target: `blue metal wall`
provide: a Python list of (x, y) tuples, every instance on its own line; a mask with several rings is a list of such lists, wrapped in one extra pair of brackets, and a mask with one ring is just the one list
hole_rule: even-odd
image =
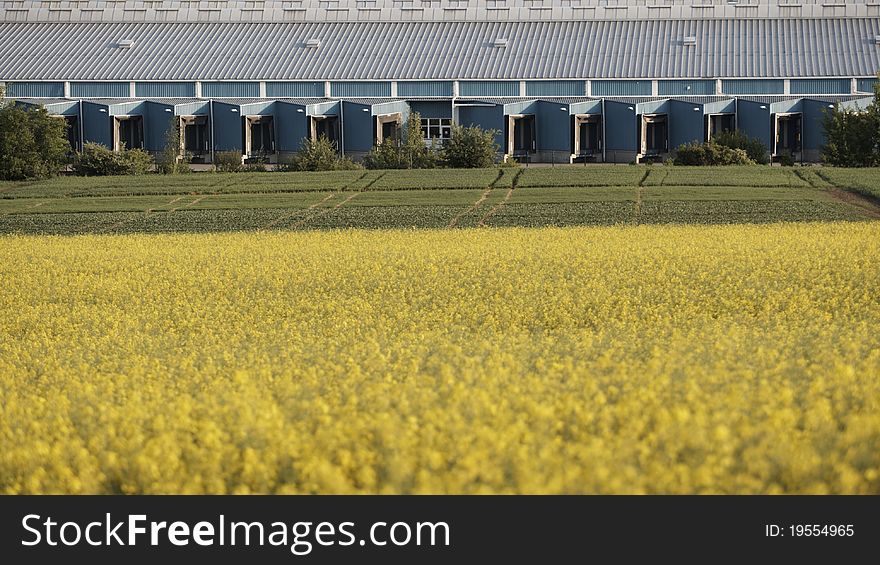
[(460, 96), (478, 97), (479, 96), (491, 97), (502, 96), (519, 96), (519, 81), (463, 81), (459, 83), (459, 92)]
[(770, 104), (761, 102), (744, 100), (738, 100), (737, 105), (737, 129), (750, 137), (756, 138), (760, 140), (767, 146), (768, 150), (772, 151), (771, 138), (771, 111)]
[(571, 118), (568, 105), (544, 101), (540, 101), (535, 105), (534, 114), (535, 112), (536, 141), (537, 149), (550, 151), (571, 152), (571, 137), (572, 129)]
[(237, 97), (252, 98), (259, 97), (259, 82), (202, 82), (202, 96), (206, 98), (217, 97), (226, 97), (233, 98)]
[(666, 96), (685, 95), (689, 96), (694, 95), (714, 95), (716, 92), (716, 82), (713, 80), (662, 80), (658, 82), (658, 94), (662, 96)]
[(301, 146), (303, 141), (308, 135), (308, 120), (304, 106), (280, 101), (274, 104), (274, 114), (277, 144), (277, 151), (297, 151)]
[(722, 81), (722, 89), (724, 94), (784, 94), (784, 80), (780, 79), (726, 79)]
[(422, 118), (452, 118), (452, 109), (451, 102), (447, 101), (411, 101), (409, 104), (411, 112), (418, 112)]
[(806, 151), (818, 151), (824, 146), (826, 139), (823, 123), (826, 114), (833, 110), (828, 106), (835, 106), (831, 103), (816, 100), (804, 99), (802, 106), (803, 119), (802, 126), (802, 148)]
[(342, 101), (341, 112), (342, 134), (343, 138), (342, 143), (345, 152), (369, 152), (373, 145), (373, 116), (369, 105), (345, 101)]
[(74, 98), (109, 98), (113, 97), (126, 98), (130, 96), (130, 84), (127, 82), (70, 82), (70, 96)]
[(864, 78), (862, 79), (858, 79), (858, 88), (857, 86), (859, 92), (874, 93), (874, 86), (877, 82), (878, 79), (874, 78), (870, 78), (866, 79)]
[(195, 83), (191, 82), (135, 82), (135, 94), (139, 97), (155, 97), (178, 98), (189, 98), (195, 96)]
[(795, 79), (790, 81), (790, 90), (791, 94), (843, 94), (850, 93), (851, 89), (851, 83), (850, 79)]
[(704, 138), (704, 113), (702, 105), (671, 99), (669, 107), (669, 147), (670, 151), (685, 143), (694, 142), (702, 142)]
[(391, 82), (331, 82), (331, 95), (334, 97), (387, 97), (391, 95)]
[(504, 145), (504, 128), (505, 124), (504, 105), (491, 105), (489, 106), (460, 106), (457, 108), (458, 118), (458, 123), (463, 126), (478, 126), (484, 129), (491, 129), (496, 130), (495, 141), (500, 151), (503, 151)]
[(606, 101), (603, 118), (605, 122), (605, 146), (607, 150), (638, 152), (638, 129), (635, 105), (622, 102)]
[(591, 96), (648, 96), (652, 94), (652, 82), (648, 80), (638, 81), (615, 80), (601, 81), (592, 81), (591, 86)]
[(450, 81), (401, 81), (397, 83), (397, 94), (401, 97), (451, 97), (453, 93), (453, 83)]
[(320, 98), (324, 97), (324, 82), (266, 82), (266, 96), (271, 97), (315, 98)]
[(83, 143), (91, 142), (98, 143), (108, 147), (112, 147), (112, 133), (111, 118), (108, 106), (85, 101), (82, 101), (82, 113)]
[(528, 81), (526, 84), (526, 96), (585, 96), (585, 81)]
[(169, 128), (173, 126), (177, 119), (175, 115), (173, 106), (166, 104), (150, 101), (146, 101), (141, 110), (144, 122), (144, 141), (145, 149), (152, 151), (160, 151), (164, 149)]
[(214, 101), (211, 105), (213, 116), (213, 142), (215, 151), (243, 151), (242, 144), (242, 125), (240, 108), (236, 105)]
[(20, 97), (21, 98), (40, 98), (44, 97), (49, 98), (64, 98), (64, 82), (11, 82), (6, 84), (6, 96), (12, 98)]

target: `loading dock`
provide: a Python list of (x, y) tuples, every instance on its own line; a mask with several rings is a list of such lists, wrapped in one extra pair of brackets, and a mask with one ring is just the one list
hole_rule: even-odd
[(374, 127), (375, 135), (375, 144), (380, 145), (389, 140), (395, 145), (399, 144), (400, 138), (400, 134), (403, 123), (403, 116), (399, 111), (394, 113), (376, 115)]
[(115, 115), (113, 123), (113, 146), (115, 151), (121, 151), (125, 149), (144, 149), (144, 136), (143, 117), (139, 115)]
[(706, 123), (705, 127), (706, 133), (705, 141), (710, 141), (716, 134), (724, 132), (731, 132), (736, 130), (736, 123), (735, 114), (729, 113), (723, 113), (719, 114), (706, 114)]
[(185, 155), (189, 156), (191, 163), (204, 163), (209, 160), (210, 152), (210, 131), (208, 121), (208, 117), (204, 115), (197, 115), (193, 116), (179, 116), (180, 139), (181, 147)]
[(535, 116), (532, 114), (521, 114), (519, 115), (508, 115), (506, 124), (507, 134), (507, 154), (511, 155), (515, 158), (528, 158), (530, 154), (536, 152), (536, 139)]
[(244, 143), (246, 158), (248, 160), (263, 162), (269, 161), (275, 153), (275, 132), (273, 115), (251, 115), (243, 117), (244, 127)]
[(339, 135), (340, 129), (338, 116), (334, 115), (314, 115), (309, 117), (309, 133), (311, 141), (316, 141), (321, 137), (327, 138), (335, 148), (339, 149)]
[(640, 156), (642, 160), (657, 159), (668, 152), (668, 118), (667, 114), (647, 114), (642, 116), (641, 120), (640, 139)]
[(602, 122), (601, 115), (581, 114), (573, 115), (572, 144), (572, 158), (573, 162), (581, 162), (594, 161), (598, 160), (602, 153)]
[(802, 160), (802, 113), (798, 112), (796, 113), (778, 113), (774, 114), (773, 124), (774, 134), (774, 158), (778, 159), (784, 156), (788, 156), (793, 160), (798, 161)]

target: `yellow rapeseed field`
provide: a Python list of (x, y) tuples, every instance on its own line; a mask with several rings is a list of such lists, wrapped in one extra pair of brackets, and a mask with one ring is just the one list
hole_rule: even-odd
[(389, 231), (0, 238), (0, 493), (880, 493), (880, 222), (757, 226)]

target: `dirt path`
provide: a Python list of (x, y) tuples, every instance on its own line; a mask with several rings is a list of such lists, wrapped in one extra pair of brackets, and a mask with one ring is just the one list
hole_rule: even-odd
[(829, 185), (825, 187), (816, 187), (827, 191), (835, 199), (856, 208), (868, 217), (875, 219), (880, 219), (880, 199), (864, 195), (848, 188), (834, 183), (830, 178), (820, 172), (815, 172), (816, 176)]
[(853, 191), (837, 187), (832, 187), (825, 190), (835, 199), (856, 208), (865, 215), (873, 219), (880, 219), (880, 204), (876, 200)]
[(296, 209), (264, 225), (261, 229), (268, 229), (273, 227), (282, 222), (286, 221), (303, 212), (307, 215), (313, 210), (322, 204), (335, 196), (335, 193), (330, 193), (322, 199), (310, 205), (304, 209)]
[(365, 191), (369, 189), (378, 181), (384, 177), (387, 173), (388, 172), (382, 172), (382, 173), (365, 185), (365, 186), (360, 190)]

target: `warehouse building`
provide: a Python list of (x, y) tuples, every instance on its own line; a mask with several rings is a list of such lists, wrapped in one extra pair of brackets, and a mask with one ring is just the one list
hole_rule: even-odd
[(706, 140), (722, 130), (739, 130), (764, 141), (773, 156), (818, 161), (824, 139), (821, 123), (824, 112), (838, 104), (856, 108), (869, 104), (880, 63), (880, 5), (872, 0), (333, 0), (137, 0), (4, 0), (0, 18), (0, 77), (8, 96), (23, 104), (41, 104), (68, 123), (71, 146), (78, 149), (84, 142), (161, 151), (170, 124), (179, 124), (181, 148), (196, 162), (210, 162), (217, 151), (239, 151), (244, 159), (281, 160), (299, 148), (303, 140), (326, 134), (346, 156), (361, 157), (375, 144), (396, 140), (414, 112), (421, 117), (426, 143), (440, 143), (449, 138), (453, 123), (495, 129), (502, 155), (538, 162), (629, 162), (663, 158), (684, 142)]

